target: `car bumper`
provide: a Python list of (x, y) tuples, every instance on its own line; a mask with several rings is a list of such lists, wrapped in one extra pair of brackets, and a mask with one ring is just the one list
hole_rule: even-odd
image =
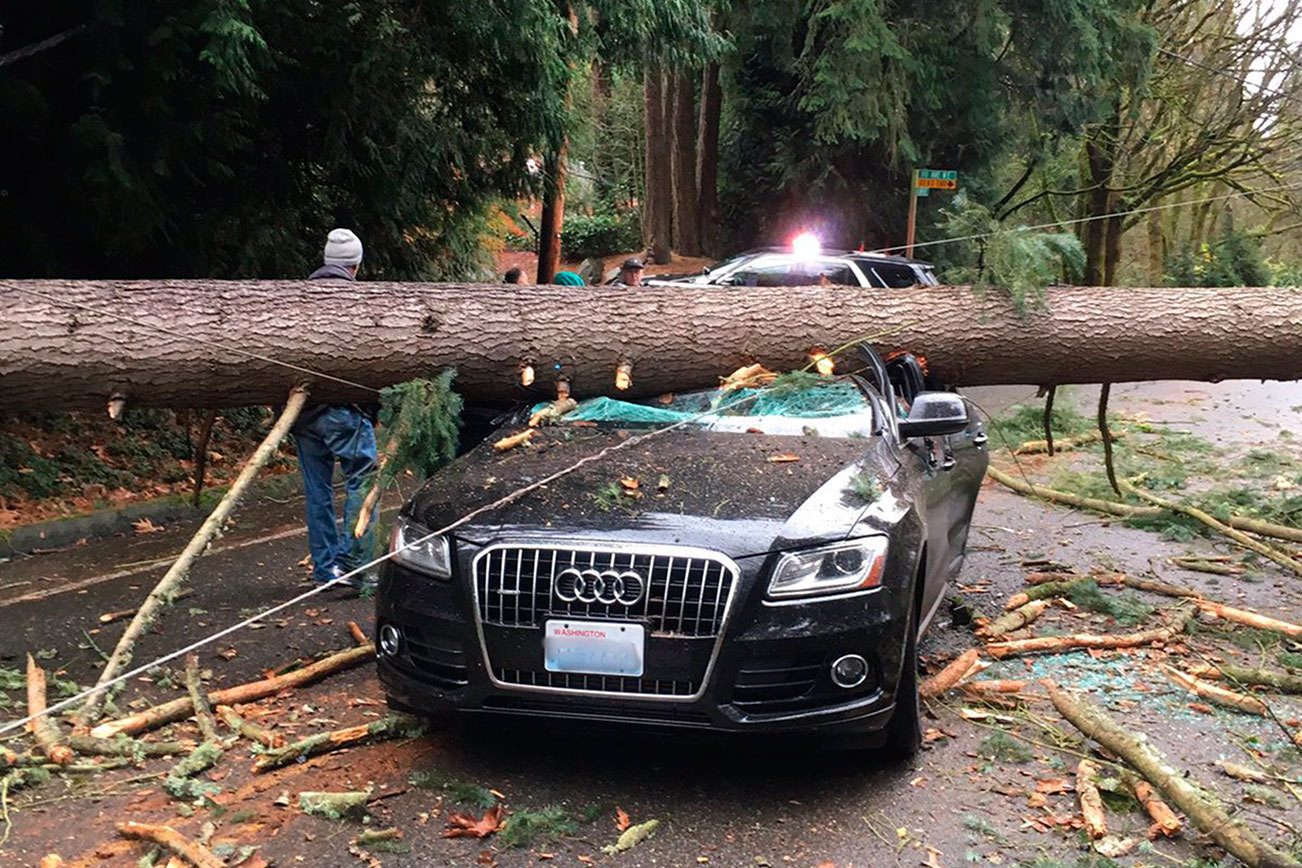
[[(816, 732), (871, 744), (893, 714), (911, 587), (889, 587), (836, 599), (772, 605), (755, 592), (763, 565), (739, 576), (735, 605), (718, 639), (648, 638), (661, 644), (661, 654), (648, 656), (647, 669), (637, 688), (647, 693), (622, 694), (592, 676), (585, 689), (559, 688), (531, 682), (543, 668), (543, 628), (515, 629), (508, 638), (484, 629), (477, 619), (474, 599), (465, 582), (437, 580), (390, 562), (383, 573), (377, 599), (377, 629), (396, 628), (401, 636), (396, 654), (379, 654), (379, 675), (392, 704), (412, 711), (611, 723), (652, 730), (691, 730), (769, 734)], [(831, 663), (844, 654), (862, 655), (870, 668), (864, 683), (851, 688), (838, 687), (831, 678)], [(699, 680), (680, 680), (680, 667), (705, 673)], [(525, 678), (518, 669), (504, 669), (504, 663), (531, 671)], [(651, 657), (667, 662), (658, 670)]]

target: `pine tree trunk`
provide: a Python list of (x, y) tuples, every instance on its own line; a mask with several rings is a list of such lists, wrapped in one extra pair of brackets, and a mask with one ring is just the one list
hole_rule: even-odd
[(545, 168), (547, 175), (544, 185), (544, 196), (540, 218), (538, 258), (536, 277), (536, 284), (548, 284), (553, 282), (554, 275), (559, 269), (561, 246), (560, 236), (564, 212), (568, 141), (564, 140), (551, 161), (547, 161)]
[(722, 98), (718, 62), (711, 62), (706, 65), (702, 77), (701, 94), (696, 153), (697, 217), (700, 230), (700, 247), (702, 252), (709, 255), (718, 255), (720, 239), (718, 230), (720, 219), (717, 190), (718, 175), (720, 119)]
[(672, 153), (671, 158), (673, 201), (673, 221), (672, 248), (683, 255), (695, 256), (700, 254), (700, 236), (699, 209), (696, 181), (696, 119), (695, 76), (687, 71), (677, 71), (671, 76), (672, 104), (671, 120), (672, 132)]
[(1105, 275), (1106, 270), (1108, 229), (1106, 220), (1098, 219), (1112, 211), (1113, 195), (1109, 188), (1112, 178), (1112, 161), (1106, 146), (1089, 139), (1086, 143), (1086, 160), (1088, 168), (1088, 177), (1092, 188), (1085, 197), (1085, 217), (1095, 218), (1083, 224), (1082, 241), (1086, 253), (1085, 284), (1093, 286), (1109, 285)]
[(647, 64), (644, 81), (645, 168), (645, 184), (642, 229), (647, 254), (652, 262), (663, 264), (669, 262), (672, 236), (672, 197), (670, 139), (666, 113), (665, 77), (658, 62)]
[(1147, 280), (1154, 286), (1161, 284), (1164, 278), (1165, 270), (1165, 235), (1163, 227), (1162, 212), (1154, 211), (1148, 214), (1146, 219), (1147, 235)]
[[(533, 400), (519, 382), (519, 365), (526, 360), (537, 366), (539, 387), (547, 388), (553, 360), (560, 360), (577, 397), (614, 393), (615, 368), (625, 358), (633, 365), (631, 396), (716, 386), (720, 376), (756, 360), (778, 371), (803, 367), (811, 347), (833, 347), (869, 335), (880, 349), (908, 348), (925, 355), (935, 377), (955, 385), (1121, 382), (1160, 379), (1293, 379), (1302, 375), (1302, 289), (1281, 287), (1173, 289), (1050, 287), (1045, 310), (1020, 314), (1000, 292), (941, 286), (865, 294), (834, 287), (755, 287), (744, 294), (706, 287), (646, 287), (633, 294), (600, 288), (490, 285), (202, 281), (146, 282), (0, 281), (0, 409), (103, 409), (105, 396), (120, 391), (132, 406), (220, 407), (281, 402), (289, 386), (308, 378), (316, 401), (373, 401), (374, 392), (268, 363), (259, 355), (371, 388), (383, 387), (455, 365), (458, 389), (472, 401)], [(856, 358), (838, 359), (838, 371), (859, 368)], [(132, 320), (130, 326), (97, 311)]]

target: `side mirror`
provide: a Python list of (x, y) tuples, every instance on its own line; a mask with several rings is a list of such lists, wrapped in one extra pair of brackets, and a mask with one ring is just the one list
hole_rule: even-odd
[(922, 392), (916, 396), (907, 418), (898, 423), (900, 436), (904, 439), (954, 434), (964, 430), (968, 426), (969, 418), (966, 404), (960, 396), (947, 392)]

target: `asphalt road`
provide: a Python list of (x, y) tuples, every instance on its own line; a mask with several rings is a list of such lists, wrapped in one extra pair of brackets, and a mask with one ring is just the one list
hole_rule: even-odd
[[(949, 702), (932, 707), (937, 740), (914, 762), (901, 764), (875, 755), (827, 752), (813, 739), (776, 745), (733, 740), (693, 741), (567, 728), (439, 726), (418, 739), (380, 744), (325, 756), (262, 777), (249, 774), (246, 746), (234, 747), (212, 776), (223, 789), (218, 805), (184, 817), (153, 777), (122, 784), (125, 779), (167, 771), (166, 760), (114, 773), (69, 789), (57, 781), (9, 797), (13, 827), (0, 852), (4, 864), (33, 865), (49, 851), (86, 865), (133, 865), (144, 850), (116, 840), (112, 824), (128, 818), (168, 823), (197, 836), (205, 819), (217, 825), (213, 842), (258, 846), (258, 855), (277, 865), (361, 865), (346, 847), (358, 827), (313, 817), (275, 803), (282, 793), (370, 787), (387, 797), (372, 804), (373, 825), (401, 827), (407, 853), (377, 854), (385, 865), (574, 864), (587, 860), (635, 865), (834, 866), (1016, 864), (1044, 855), (1070, 866), (1085, 852), (1079, 831), (1051, 822), (1077, 812), (1071, 791), (1047, 794), (1047, 805), (1037, 805), (1036, 782), (1072, 777), (1077, 756), (1055, 749), (1051, 731), (1020, 720), (1021, 731), (1036, 741), (1030, 762), (985, 758), (989, 726), (960, 720)], [(162, 571), (146, 562), (178, 550), (192, 528), (177, 526), (156, 533), (104, 540), (0, 565), (0, 666), (19, 666), (29, 650), (63, 679), (90, 682), (124, 622), (102, 626), (101, 614), (134, 608)], [(1225, 549), (1206, 541), (1175, 543), (988, 487), (982, 492), (963, 578), (971, 598), (992, 608), (1022, 586), (1024, 558), (1047, 557), (1083, 569), (1099, 566), (1141, 573), (1168, 555)], [(302, 591), (304, 544), (296, 502), (256, 504), (239, 512), (236, 526), (194, 570), (188, 595), (142, 640), (137, 659), (158, 655)], [(1072, 655), (1055, 663), (1006, 663), (1004, 677), (1050, 677), (1087, 689), (1207, 783), (1226, 788), (1209, 767), (1213, 759), (1239, 756), (1243, 739), (1265, 748), (1280, 740), (1272, 724), (1240, 715), (1195, 715), (1171, 685), (1119, 671), (1117, 661)], [(1297, 384), (1151, 384), (1115, 390), (1114, 409), (1144, 413), (1227, 443), (1277, 443), (1280, 427), (1302, 427), (1302, 391)], [(348, 647), (347, 620), (371, 627), (369, 602), (331, 591), (205, 650), (201, 664), (212, 670), (210, 688), (243, 683), (293, 659)], [(565, 838), (516, 849), (474, 840), (441, 838), (446, 815), (457, 808), (448, 789), (423, 789), (408, 782), (414, 770), (497, 790), (511, 813), (560, 806), (579, 821)], [(383, 696), (368, 666), (262, 704), (261, 722), (291, 736), (367, 721), (382, 713)], [(1255, 584), (1167, 570), (1167, 577), (1205, 588), (1208, 594), (1285, 617), (1302, 618), (1296, 581), (1269, 567)], [(1244, 802), (1254, 825), (1284, 843), (1302, 819), (1298, 801), (1284, 793), (1281, 808)], [(627, 853), (608, 858), (598, 847), (615, 842), (617, 805), (636, 822), (660, 819), (658, 834)], [(971, 634), (942, 615), (922, 646), (924, 660), (970, 646)], [(1172, 864), (1203, 853), (1195, 834), (1151, 845), (1162, 855), (1136, 853), (1134, 864)], [(124, 703), (175, 697), (180, 688), (158, 675), (130, 685)], [(1032, 393), (1025, 390), (983, 390), (976, 397), (991, 410)], [(1135, 812), (1115, 817), (1118, 833), (1143, 836), (1144, 817)], [(1053, 709), (1033, 702), (1031, 717), (1053, 718)], [(17, 708), (0, 708), (0, 719), (13, 719)]]

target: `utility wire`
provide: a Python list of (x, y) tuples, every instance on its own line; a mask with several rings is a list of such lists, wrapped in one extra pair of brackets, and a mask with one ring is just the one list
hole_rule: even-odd
[(64, 308), (75, 308), (176, 338), (233, 353), (305, 374), (318, 379), (331, 381), (379, 395), (381, 391), (372, 387), (247, 350), (236, 346), (173, 331), (165, 327), (141, 321), (90, 305), (68, 299), (61, 299), (15, 283), (6, 283), (6, 287)]
[(1240, 78), (1227, 70), (1197, 60), (1162, 47), (1157, 47), (1157, 52), (1196, 68), (1206, 71), (1218, 76), (1237, 83), (1244, 88), (1271, 95), (1285, 101), (1292, 102), (1302, 105), (1297, 96), (1281, 90)]
[[(706, 411), (606, 447), (530, 484), (521, 487), (490, 503), (472, 510), (445, 526), (391, 550), (385, 554), (342, 575), (314, 587), (294, 597), (193, 642), (179, 649), (160, 656), (133, 669), (51, 705), (42, 712), (0, 725), (0, 736), (20, 729), (43, 716), (68, 708), (95, 693), (99, 693), (210, 644), (338, 585), (392, 558), (399, 553), (447, 533), (479, 515), (506, 505), (531, 492), (535, 491), (611, 454), (643, 444), (653, 438), (756, 399), (760, 395), (758, 391), (750, 394), (740, 395)], [(872, 340), (876, 335), (864, 339)]]

